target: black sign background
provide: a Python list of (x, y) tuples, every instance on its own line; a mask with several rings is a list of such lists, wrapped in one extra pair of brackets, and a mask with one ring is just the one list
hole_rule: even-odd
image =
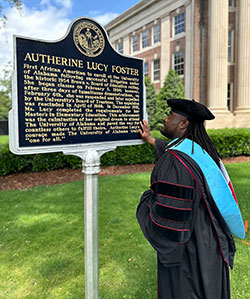
[[(122, 76), (130, 78), (138, 78), (139, 95), (140, 99), (139, 106), (139, 118), (143, 119), (144, 112), (143, 101), (143, 61), (140, 59), (126, 57), (118, 53), (113, 49), (108, 40), (105, 32), (101, 26), (93, 20), (86, 18), (82, 18), (73, 22), (67, 35), (63, 40), (55, 42), (47, 42), (39, 41), (18, 37), (16, 37), (16, 54), (17, 76), (18, 119), (19, 137), (19, 147), (41, 146), (62, 145), (72, 144), (91, 143), (107, 141), (129, 140), (140, 139), (139, 133), (134, 132), (115, 134), (109, 133), (98, 135), (83, 135), (69, 136), (67, 133), (64, 138), (52, 139), (50, 141), (43, 142), (41, 138), (37, 138), (36, 142), (32, 143), (26, 139), (27, 129), (25, 123), (26, 119), (25, 115), (24, 92), (24, 79), (25, 81), (24, 68), (25, 58), (28, 53), (38, 53), (53, 56), (82, 60), (84, 63), (84, 68), (80, 69), (73, 67), (67, 66), (67, 69), (69, 69), (95, 73), (103, 73), (97, 70), (93, 71), (86, 69), (86, 64), (88, 61), (91, 65), (92, 62), (101, 63), (109, 66), (108, 71), (105, 72), (107, 76), (112, 75)], [(85, 21), (95, 24), (101, 31), (105, 40), (105, 46), (101, 54), (95, 57), (89, 57), (80, 52), (75, 45), (73, 39), (73, 33), (74, 29), (79, 23)], [(139, 76), (128, 74), (117, 74), (113, 72), (111, 67), (112, 65), (131, 68), (139, 70)], [(29, 62), (30, 65), (37, 65), (38, 70), (42, 66), (52, 67), (63, 70), (66, 67), (62, 65), (55, 65), (38, 62)], [(36, 128), (39, 126), (36, 118), (35, 122)], [(130, 119), (130, 114), (128, 112), (127, 119)], [(33, 112), (37, 112), (38, 107), (37, 106)], [(32, 98), (30, 102), (35, 101)], [(32, 86), (36, 86), (37, 82)], [(93, 109), (93, 113), (95, 113), (95, 109)], [(48, 116), (47, 123), (49, 120)]]

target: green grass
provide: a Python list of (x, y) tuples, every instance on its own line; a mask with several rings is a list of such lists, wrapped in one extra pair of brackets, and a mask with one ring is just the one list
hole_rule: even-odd
[[(240, 239), (235, 238), (237, 250), (236, 252), (234, 269), (231, 273), (231, 283), (232, 299), (242, 298), (246, 299), (250, 297), (250, 282), (249, 278), (250, 268), (250, 237), (249, 232), (247, 232), (244, 244)], [(249, 199), (250, 195), (250, 162), (246, 163), (227, 164), (226, 167), (228, 171), (232, 181), (238, 198), (239, 204), (242, 214), (244, 221), (247, 220), (250, 222), (250, 203)], [(250, 228), (248, 226), (248, 231)]]
[(7, 143), (9, 142), (9, 136), (7, 135), (0, 135), (0, 144)]
[[(43, 186), (25, 190), (3, 191), (0, 194), (0, 298), (12, 299), (16, 298), (39, 299), (61, 298), (66, 299), (77, 299), (84, 298), (84, 208), (83, 181), (47, 187)], [(157, 297), (156, 256), (154, 251), (143, 237), (135, 217), (137, 204), (142, 193), (149, 185), (150, 173), (143, 173), (99, 178), (99, 227), (100, 299), (153, 299)], [(248, 298), (250, 286), (248, 277), (250, 256), (250, 247), (236, 239), (238, 249), (235, 260), (235, 269), (231, 273), (231, 280), (232, 298)], [(249, 199), (250, 186), (247, 178), (250, 172), (250, 163), (240, 163), (227, 166), (238, 195), (243, 214), (246, 219), (249, 214)], [(248, 234), (245, 241), (250, 242)]]

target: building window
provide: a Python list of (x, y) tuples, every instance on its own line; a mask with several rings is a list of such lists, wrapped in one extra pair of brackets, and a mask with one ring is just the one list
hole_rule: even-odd
[(139, 36), (135, 35), (133, 36), (132, 37), (132, 52), (134, 52), (138, 51), (138, 37)]
[(153, 81), (159, 81), (160, 79), (160, 61), (161, 60), (157, 59), (153, 61)]
[(227, 86), (227, 107), (230, 112), (231, 110), (232, 105), (233, 91), (233, 85), (232, 83), (228, 83)]
[(160, 35), (161, 31), (160, 28), (160, 24), (158, 24), (154, 26), (153, 29), (153, 42), (154, 44), (160, 42)]
[(148, 62), (144, 62), (144, 76), (149, 76), (149, 66)]
[(229, 7), (235, 7), (235, 1), (233, 0), (228, 0), (228, 3)]
[(121, 41), (122, 42), (118, 42), (118, 44), (117, 49), (119, 53), (123, 54), (123, 42)]
[(143, 31), (141, 36), (142, 38), (142, 49), (149, 46), (149, 30), (144, 30), (146, 31)]
[(184, 74), (184, 52), (179, 52), (174, 54), (174, 70), (181, 76), (185, 75)]
[(234, 37), (234, 32), (233, 30), (229, 30), (228, 33), (228, 62), (233, 62), (234, 60), (233, 54), (235, 53), (233, 53)]
[(183, 32), (184, 32), (184, 13), (183, 13), (176, 15), (174, 18), (174, 35), (177, 35)]

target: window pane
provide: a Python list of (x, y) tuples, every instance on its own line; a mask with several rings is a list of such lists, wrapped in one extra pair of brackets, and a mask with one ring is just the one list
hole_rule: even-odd
[(149, 74), (149, 67), (148, 62), (145, 62), (144, 65), (144, 76), (148, 76)]
[(228, 110), (230, 110), (231, 102), (232, 95), (231, 92), (232, 94), (231, 89), (231, 85), (229, 82), (227, 85), (227, 106)]
[(156, 60), (154, 60), (153, 65), (153, 75), (154, 81), (156, 81), (160, 80), (160, 60), (158, 59)]
[(180, 75), (184, 75), (184, 52), (179, 52), (174, 54), (174, 70)]
[(154, 26), (154, 31), (153, 42), (155, 43), (160, 42), (160, 24), (156, 24), (158, 25)]
[(182, 13), (174, 17), (174, 31), (175, 35), (179, 34), (183, 32), (184, 32), (184, 13)]
[(122, 54), (123, 52), (123, 42), (119, 42), (118, 45), (118, 52)]
[(149, 45), (149, 32), (147, 29), (146, 31), (142, 32), (142, 48), (148, 47)]
[(139, 51), (138, 50), (138, 36), (136, 35), (132, 37), (132, 48), (133, 52)]

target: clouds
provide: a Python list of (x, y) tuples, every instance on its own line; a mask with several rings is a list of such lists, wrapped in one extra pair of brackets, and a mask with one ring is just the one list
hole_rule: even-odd
[(110, 21), (118, 16), (118, 14), (116, 13), (109, 12), (102, 14), (101, 15), (100, 11), (90, 11), (90, 17), (92, 17), (98, 22), (103, 25), (105, 25), (110, 22)]
[[(8, 62), (13, 60), (13, 35), (16, 35), (46, 40), (57, 40), (65, 36), (68, 27), (73, 20), (70, 16), (72, 15), (73, 4), (73, 0), (41, 0), (39, 4), (38, 1), (34, 1), (36, 7), (27, 7), (24, 0), (23, 8), (21, 12), (14, 8), (9, 8), (3, 12), (7, 17), (7, 23), (5, 27), (0, 29), (0, 45), (1, 49), (0, 54), (0, 77), (5, 66)], [(103, 25), (107, 24), (111, 19), (115, 18), (118, 14), (108, 12), (104, 14), (100, 11), (95, 11), (93, 10), (83, 14), (83, 15), (92, 17)], [(83, 12), (84, 12), (84, 5), (81, 4)], [(26, 2), (32, 3), (33, 1)]]
[(0, 43), (1, 47), (0, 58), (0, 73), (3, 68), (13, 57), (13, 35), (18, 35), (48, 40), (55, 40), (64, 36), (66, 32), (67, 28), (71, 21), (67, 16), (71, 8), (71, 1), (69, 0), (60, 1), (60, 6), (53, 5), (52, 1), (44, 0), (40, 3), (43, 5), (41, 9), (28, 8), (24, 5), (21, 12), (14, 8), (10, 8), (4, 12), (7, 17), (7, 23), (5, 27), (0, 29)]
[(53, 6), (54, 4), (52, 3), (58, 4), (56, 5), (60, 5), (66, 9), (71, 9), (72, 7), (72, 1), (70, 0), (42, 0), (41, 3), (42, 6), (44, 4), (48, 6)]

